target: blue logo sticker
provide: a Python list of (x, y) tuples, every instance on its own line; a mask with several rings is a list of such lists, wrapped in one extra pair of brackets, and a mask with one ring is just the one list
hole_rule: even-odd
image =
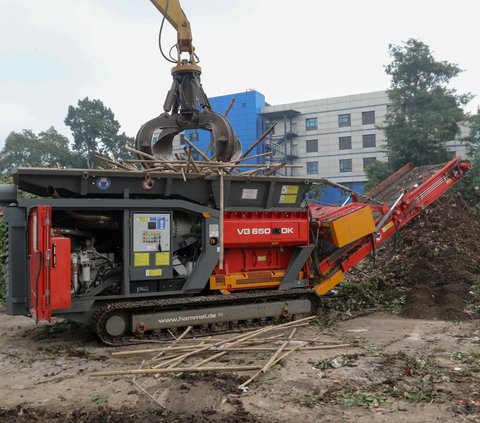
[(96, 182), (97, 187), (101, 190), (106, 190), (111, 187), (111, 182), (110, 178), (106, 177), (100, 177), (102, 178), (98, 178)]

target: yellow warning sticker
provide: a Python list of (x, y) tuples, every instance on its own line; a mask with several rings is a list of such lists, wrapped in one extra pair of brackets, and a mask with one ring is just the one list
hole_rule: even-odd
[(281, 189), (281, 194), (298, 194), (299, 188), (299, 186), (291, 185), (283, 185)]
[(135, 253), (134, 256), (134, 266), (137, 267), (142, 267), (149, 266), (150, 264), (150, 254), (148, 253)]
[(149, 219), (145, 216), (140, 216), (142, 217), (137, 217), (137, 221), (143, 222), (147, 222), (148, 220)]
[(146, 272), (146, 276), (161, 276), (162, 274), (162, 269), (147, 269)]
[(382, 233), (383, 231), (384, 233), (388, 231), (388, 230), (394, 226), (394, 225), (393, 221), (390, 221), (389, 223), (385, 225), (382, 229)]
[(165, 266), (170, 264), (170, 253), (168, 252), (157, 252), (155, 255), (155, 265), (158, 266)]
[(292, 195), (288, 194), (289, 195), (281, 195), (280, 198), (279, 203), (282, 204), (295, 204), (297, 200), (297, 196), (296, 194)]

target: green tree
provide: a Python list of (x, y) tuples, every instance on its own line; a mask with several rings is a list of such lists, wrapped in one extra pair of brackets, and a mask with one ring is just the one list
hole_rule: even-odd
[(69, 149), (69, 142), (67, 138), (56, 131), (54, 127), (50, 127), (49, 129), (36, 135), (32, 130), (24, 130), (21, 132), (11, 132), (6, 139), (4, 147), (0, 152), (0, 173), (6, 175), (10, 173), (13, 168), (21, 166), (54, 167), (58, 166), (63, 167), (80, 167), (84, 166), (84, 161), (81, 156), (74, 153)]
[(448, 160), (448, 153), (445, 146), (447, 142), (453, 140), (459, 132), (459, 125), (465, 118), (462, 106), (469, 102), (471, 98), (470, 94), (458, 95), (456, 90), (448, 87), (449, 81), (463, 71), (457, 65), (444, 61), (435, 60), (428, 46), (419, 40), (410, 39), (402, 45), (389, 45), (389, 51), (392, 61), (386, 68), (386, 73), (391, 76), (391, 84), (388, 95), (391, 104), (387, 113), (384, 127), (389, 167), (395, 170), (409, 162), (419, 165), (439, 163)]
[(365, 191), (368, 191), (383, 181), (390, 176), (392, 172), (387, 163), (382, 162), (377, 160), (376, 159), (373, 163), (366, 167), (365, 171), (368, 181), (365, 186)]
[(93, 168), (94, 160), (94, 153), (98, 152), (102, 154), (114, 156), (117, 160), (128, 156), (125, 152), (123, 146), (126, 142), (132, 143), (133, 139), (125, 135), (125, 133), (119, 134), (120, 126), (111, 109), (106, 107), (101, 100), (95, 99), (91, 100), (87, 97), (82, 100), (78, 100), (77, 107), (69, 106), (67, 116), (64, 121), (66, 125), (70, 127), (74, 140), (74, 148), (78, 153), (87, 158), (88, 166)]
[(466, 174), (461, 183), (461, 190), (470, 202), (475, 203), (480, 203), (480, 108), (476, 114), (469, 116), (467, 122), (469, 129), (469, 134), (465, 140), (467, 147), (468, 155), (473, 165), (472, 170)]

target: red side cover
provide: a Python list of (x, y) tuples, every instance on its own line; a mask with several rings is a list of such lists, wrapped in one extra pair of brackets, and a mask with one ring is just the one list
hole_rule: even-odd
[(51, 237), (51, 206), (39, 206), (32, 209), (29, 218), (29, 268), (30, 290), (30, 309), (32, 316), (36, 322), (43, 320), (51, 321), (52, 310), (62, 309), (71, 307), (71, 296), (70, 292), (71, 282), (70, 255), (70, 239), (62, 237)]
[(71, 299), (71, 239), (66, 237), (51, 237), (51, 243), (52, 257), (50, 277), (51, 295), (51, 306), (53, 310), (67, 309), (71, 307), (72, 300)]

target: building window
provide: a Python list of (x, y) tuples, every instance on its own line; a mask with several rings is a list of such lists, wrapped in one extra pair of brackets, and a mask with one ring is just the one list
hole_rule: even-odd
[(199, 140), (199, 134), (198, 130), (190, 130), (189, 135), (190, 141), (195, 142)]
[(365, 171), (365, 169), (376, 161), (376, 157), (364, 157), (363, 160), (363, 168)]
[(307, 131), (312, 130), (317, 130), (317, 118), (309, 118), (305, 120), (306, 128)]
[(351, 114), (339, 114), (338, 117), (338, 123), (339, 127), (347, 127), (351, 126)]
[(319, 174), (318, 173), (318, 162), (316, 161), (314, 162), (308, 162), (306, 163), (307, 167), (307, 175)]
[(339, 160), (339, 168), (340, 172), (344, 173), (345, 172), (352, 172), (352, 159), (343, 159)]
[(311, 153), (318, 152), (318, 140), (314, 139), (316, 140), (307, 140), (306, 143), (306, 151), (307, 153)]
[(365, 111), (367, 112), (362, 112), (362, 124), (364, 125), (371, 124), (375, 124), (375, 111)]
[(368, 135), (363, 135), (363, 148), (371, 148), (376, 147), (376, 135), (374, 134), (366, 134)]
[(352, 147), (352, 141), (351, 136), (348, 136), (344, 137), (339, 137), (339, 149), (342, 150), (351, 149)]

